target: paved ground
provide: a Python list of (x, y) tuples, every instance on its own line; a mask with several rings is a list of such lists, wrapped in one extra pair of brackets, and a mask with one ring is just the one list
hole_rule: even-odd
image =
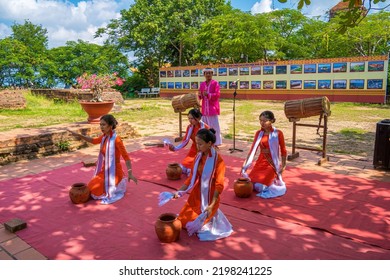
[[(383, 169), (374, 169), (372, 163), (372, 158), (364, 158), (353, 156), (344, 155), (328, 154), (329, 160), (322, 165), (318, 165), (318, 161), (321, 159), (321, 154), (312, 151), (298, 150), (300, 156), (292, 161), (288, 161), (288, 166), (296, 166), (314, 171), (330, 172), (354, 176), (381, 181), (390, 182), (390, 171)], [(47, 157), (28, 161), (22, 161), (4, 166), (0, 166), (0, 181), (21, 177), (31, 174), (36, 174), (53, 169), (62, 167), (81, 162), (95, 162), (98, 149), (98, 145), (91, 147), (67, 153)], [(11, 233), (4, 228), (3, 224), (0, 224), (0, 260), (10, 260), (14, 259), (27, 260), (40, 260), (47, 258), (21, 239), (15, 233)], [(239, 141), (236, 141), (234, 145), (232, 140), (224, 140), (224, 144), (220, 148), (221, 154), (227, 154), (243, 158), (246, 158), (251, 143)], [(145, 144), (160, 142), (162, 138), (171, 138), (172, 140), (178, 135), (157, 135), (142, 138), (130, 139), (125, 140), (125, 142), (128, 152), (136, 151), (145, 147)], [(233, 147), (244, 150), (242, 151), (230, 151)], [(288, 147), (288, 152), (291, 153), (291, 148)]]

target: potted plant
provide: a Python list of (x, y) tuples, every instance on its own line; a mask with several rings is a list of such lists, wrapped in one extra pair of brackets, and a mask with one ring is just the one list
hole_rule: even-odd
[(93, 96), (91, 100), (87, 101), (83, 100), (79, 102), (82, 107), (88, 115), (88, 123), (99, 123), (102, 116), (110, 112), (114, 104), (114, 100), (103, 100), (102, 94), (105, 89), (108, 89), (115, 85), (123, 85), (123, 80), (117, 76), (117, 73), (102, 75), (84, 73), (84, 74), (77, 78), (76, 80), (81, 89), (89, 89)]

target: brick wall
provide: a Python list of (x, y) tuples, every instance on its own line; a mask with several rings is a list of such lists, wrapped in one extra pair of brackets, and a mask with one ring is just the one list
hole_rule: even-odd
[[(73, 137), (66, 129), (69, 128), (70, 130), (90, 136), (97, 136), (101, 134), (99, 124), (75, 123), (77, 124), (66, 124), (59, 126), (52, 126), (44, 128), (34, 129), (16, 129), (9, 132), (0, 134), (0, 165), (5, 165), (12, 162), (16, 162), (22, 160), (28, 160), (65, 152), (87, 147), (91, 144)], [(132, 126), (127, 123), (120, 123), (116, 130), (121, 139), (132, 138), (139, 136)], [(67, 149), (63, 150), (65, 146)]]
[[(31, 92), (32, 94), (44, 96), (47, 98), (52, 99), (62, 100), (66, 102), (77, 100), (88, 100), (92, 99), (93, 95), (89, 90), (71, 89), (32, 89)], [(103, 100), (114, 100), (116, 104), (123, 104), (124, 100), (120, 92), (113, 90), (108, 91), (104, 91), (102, 95)]]
[(0, 91), (0, 109), (21, 109), (26, 107), (26, 100), (23, 95), (23, 91), (17, 90), (2, 90), (4, 91)]

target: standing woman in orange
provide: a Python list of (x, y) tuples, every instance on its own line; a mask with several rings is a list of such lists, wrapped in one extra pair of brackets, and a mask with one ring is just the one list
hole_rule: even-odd
[[(270, 198), (284, 195), (286, 191), (286, 187), (282, 179), (282, 174), (286, 167), (286, 158), (287, 154), (283, 132), (272, 125), (275, 121), (274, 114), (270, 111), (265, 111), (260, 114), (259, 118), (261, 129), (256, 132), (251, 148), (241, 170), (241, 175), (251, 180), (256, 191), (260, 193), (256, 195), (265, 198)], [(260, 147), (260, 153), (256, 162), (249, 175), (246, 173), (248, 168), (251, 166), (256, 152)]]
[(70, 131), (72, 135), (77, 136), (86, 141), (93, 144), (100, 144), (100, 149), (97, 164), (95, 171), (94, 176), (88, 184), (88, 189), (89, 187), (93, 199), (100, 199), (102, 204), (110, 204), (122, 198), (126, 191), (126, 187), (127, 183), (123, 169), (120, 160), (121, 155), (125, 161), (127, 168), (127, 173), (128, 181), (132, 180), (137, 184), (137, 180), (132, 173), (132, 167), (130, 158), (122, 141), (115, 131), (115, 129), (118, 123), (113, 115), (108, 114), (101, 117), (100, 122), (100, 128), (103, 134), (96, 138), (92, 138), (81, 134)]
[(220, 204), (220, 195), (224, 188), (225, 168), (225, 164), (214, 145), (216, 138), (214, 128), (209, 129), (200, 129), (196, 136), (196, 144), (199, 151), (193, 163), (190, 177), (187, 178), (183, 185), (178, 191), (173, 194), (175, 198), (181, 197), (186, 192), (192, 190), (184, 206), (179, 213), (178, 219), (182, 222), (183, 228), (189, 230), (188, 225), (201, 217), (203, 217), (199, 227), (195, 232), (201, 241), (210, 241), (228, 237), (233, 231), (230, 223), (219, 208)]
[(201, 112), (197, 109), (191, 109), (188, 114), (189, 125), (187, 126), (186, 133), (183, 141), (179, 145), (175, 146), (172, 143), (168, 144), (170, 151), (177, 151), (183, 148), (188, 144), (190, 140), (192, 140), (192, 144), (189, 151), (184, 159), (180, 165), (182, 169), (182, 173), (189, 175), (191, 166), (198, 151), (196, 146), (195, 137), (199, 129), (205, 128), (209, 129), (209, 126), (201, 120), (202, 116)]

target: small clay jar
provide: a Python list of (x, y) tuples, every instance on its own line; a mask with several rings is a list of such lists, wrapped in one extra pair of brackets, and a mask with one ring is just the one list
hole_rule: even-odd
[(245, 198), (250, 197), (253, 191), (253, 185), (251, 181), (247, 178), (241, 177), (234, 181), (234, 191), (236, 196), (241, 198)]
[(170, 213), (164, 213), (159, 216), (155, 223), (155, 231), (157, 235), (159, 240), (164, 243), (169, 243), (177, 241), (179, 239), (181, 230), (182, 228), (182, 224), (180, 220), (178, 219), (176, 214)]
[(78, 204), (87, 202), (89, 199), (90, 195), (90, 191), (85, 183), (73, 183), (69, 192), (69, 196), (71, 200), (74, 204)]
[(171, 163), (170, 165), (169, 163), (166, 169), (166, 174), (168, 179), (171, 180), (177, 180), (181, 179), (182, 171), (182, 169), (178, 163)]

